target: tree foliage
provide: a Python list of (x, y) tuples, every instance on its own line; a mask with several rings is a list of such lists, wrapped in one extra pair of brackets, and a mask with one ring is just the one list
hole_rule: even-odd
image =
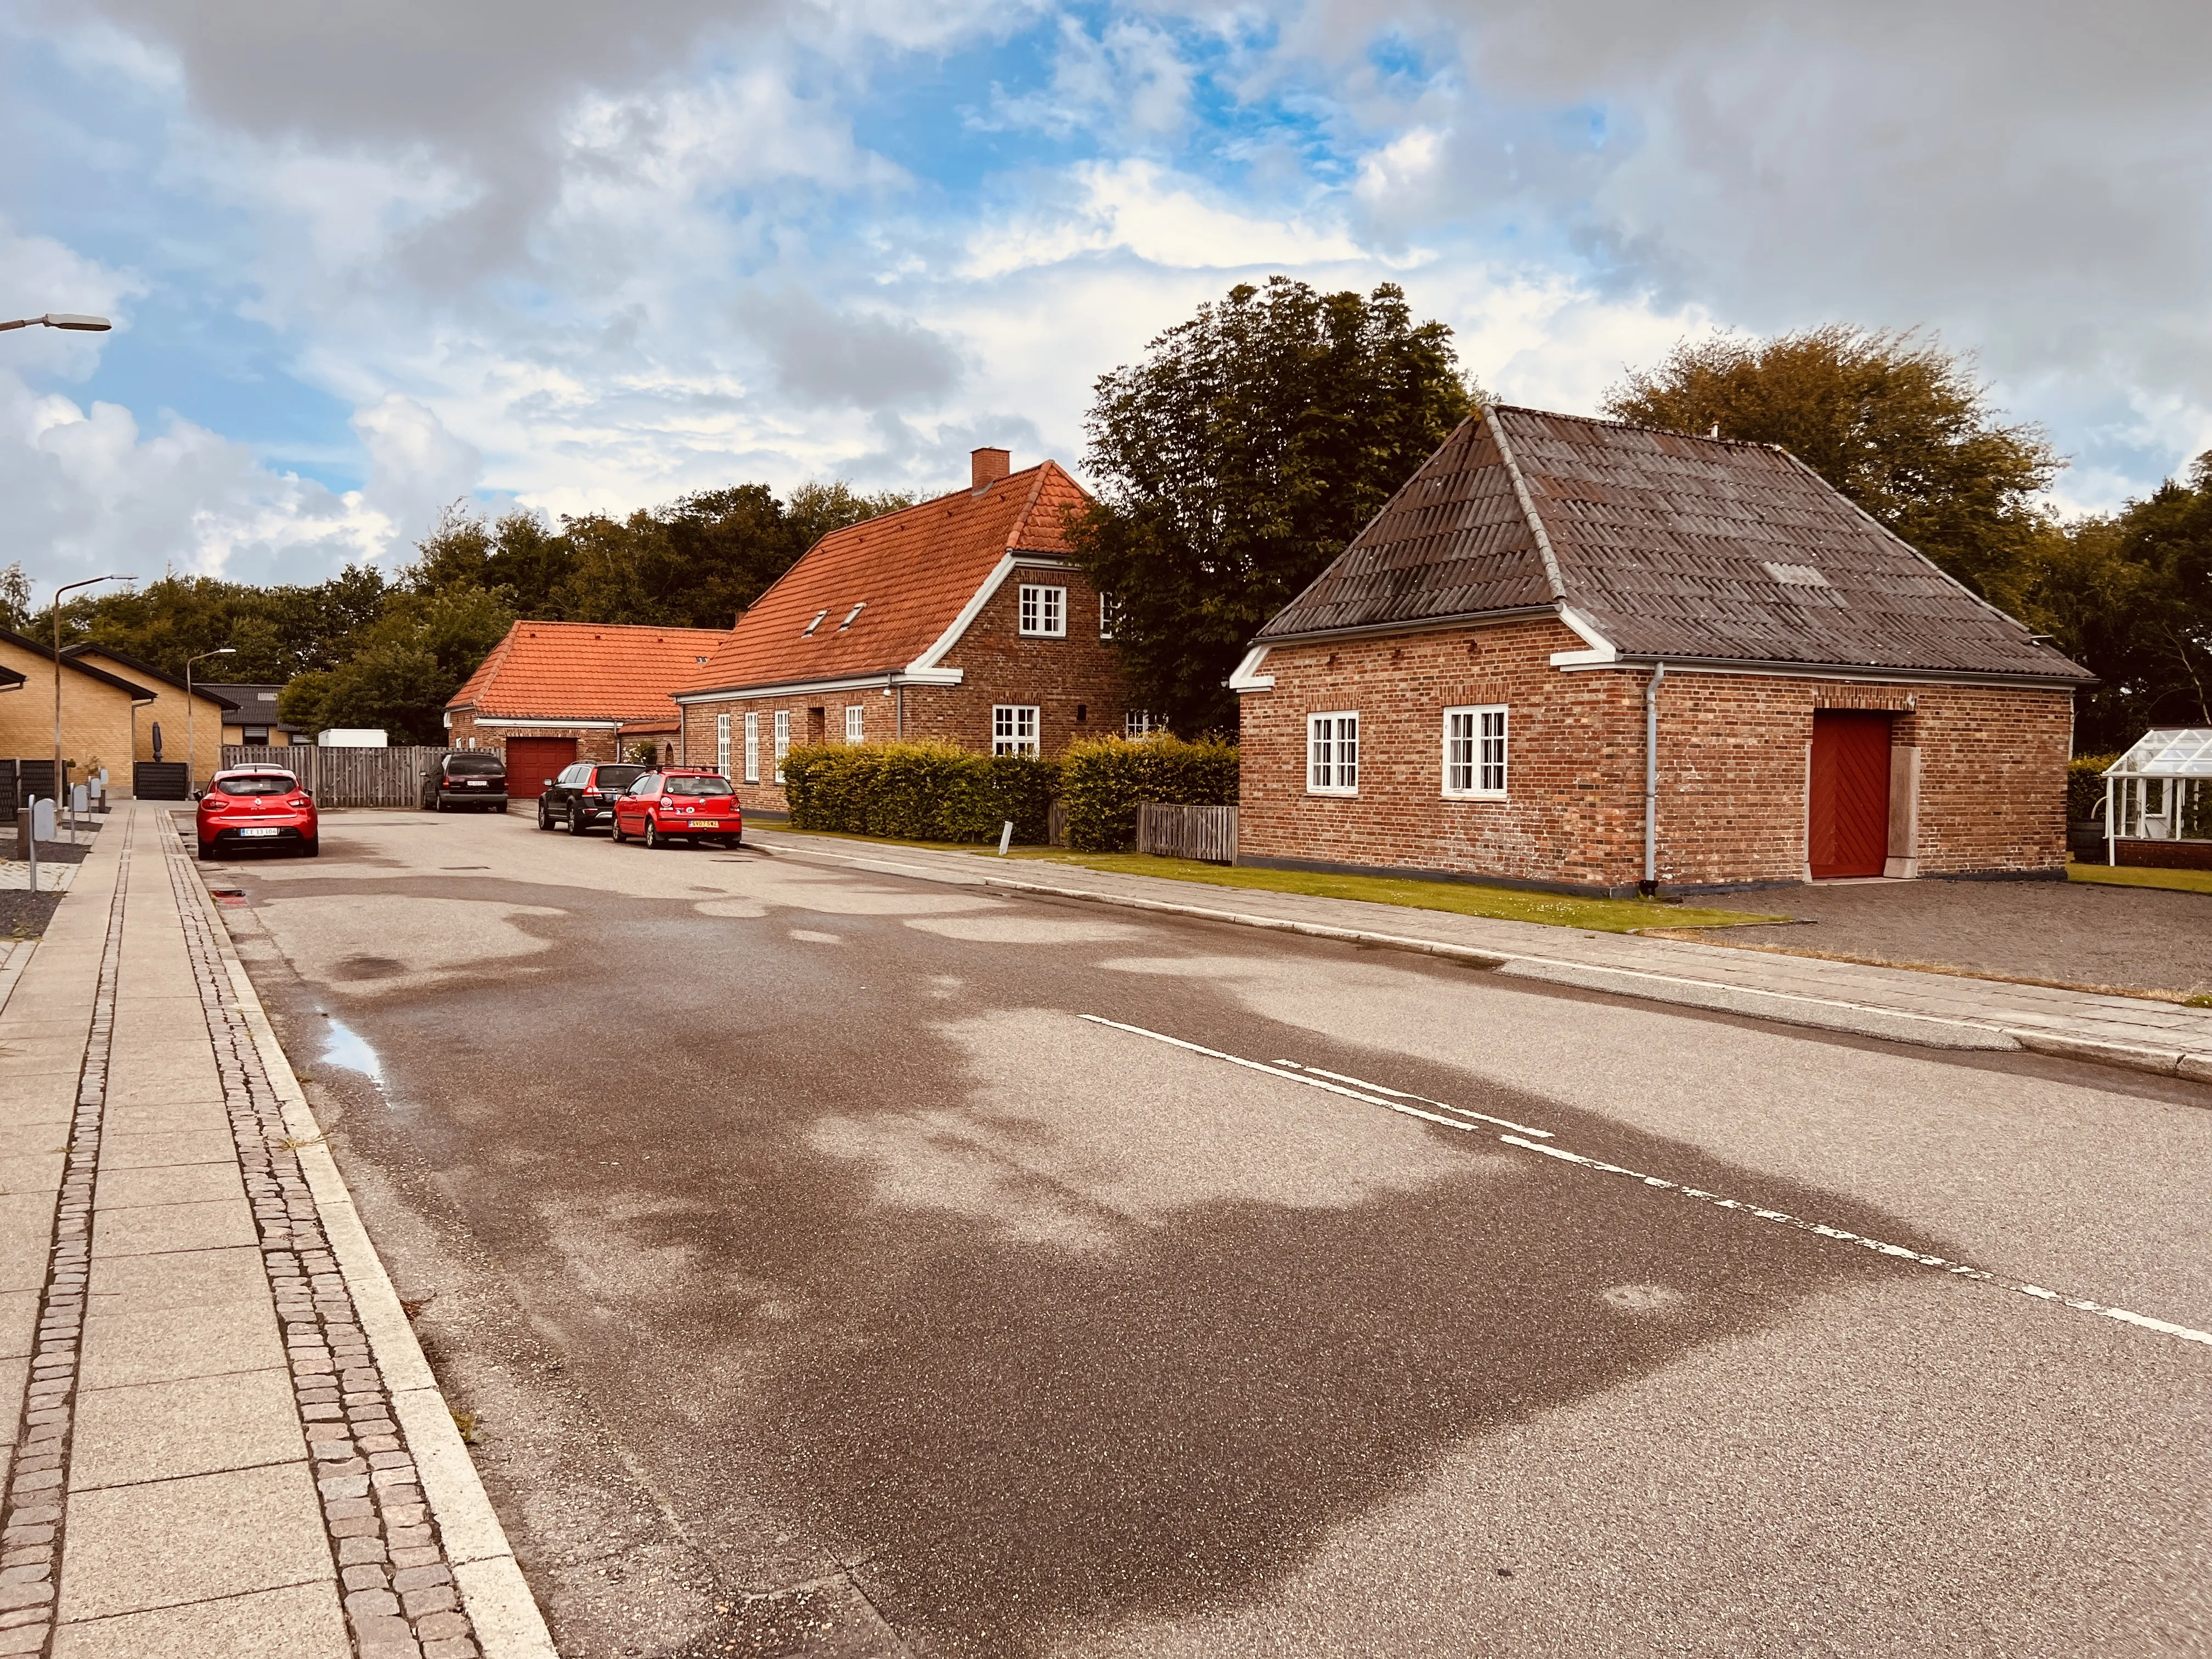
[(1261, 288), (1242, 285), (1152, 342), (1146, 358), (1100, 377), (1088, 421), (1087, 469), (1100, 485), (1100, 501), (1069, 527), (1077, 560), (1119, 605), (1115, 636), (1139, 699), (1185, 732), (1235, 728), (1237, 707), (1224, 684), (1254, 632), (1316, 576), (1471, 410), (1446, 326), (1414, 321), (1398, 287), (1326, 294), (1279, 275)]
[(2012, 585), (2051, 524), (2039, 498), (2063, 465), (2037, 427), (2005, 422), (1992, 410), (1970, 362), (1916, 334), (1834, 324), (1764, 340), (1730, 337), (1681, 343), (1656, 369), (1633, 372), (1605, 396), (1604, 409), (1616, 418), (1680, 432), (1781, 445), (1856, 504), (1965, 584), (2001, 605), (2020, 599)]

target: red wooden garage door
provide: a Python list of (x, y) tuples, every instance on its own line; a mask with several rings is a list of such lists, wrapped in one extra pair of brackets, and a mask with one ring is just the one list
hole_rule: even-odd
[(1884, 871), (1888, 840), (1891, 718), (1887, 714), (1818, 710), (1814, 715), (1809, 809), (1809, 866), (1814, 878), (1881, 875)]
[(544, 793), (544, 781), (576, 762), (576, 740), (572, 737), (510, 737), (506, 744), (508, 793), (513, 799), (533, 799)]

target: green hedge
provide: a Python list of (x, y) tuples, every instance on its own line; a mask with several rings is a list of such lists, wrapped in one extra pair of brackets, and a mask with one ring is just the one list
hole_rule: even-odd
[(1026, 757), (981, 755), (940, 742), (917, 741), (854, 745), (830, 744), (795, 748), (784, 759), (785, 789), (793, 827), (933, 841), (978, 842), (996, 841), (1005, 820), (1013, 820), (1015, 841), (1035, 845), (1048, 840), (1049, 807), (1055, 793), (1057, 769), (1054, 763)]
[(1134, 739), (1110, 737), (1072, 744), (1060, 758), (1060, 797), (1066, 811), (1069, 845), (1074, 849), (1097, 852), (1125, 851), (1134, 846), (1139, 801), (1178, 805), (1234, 805), (1238, 800), (1239, 752), (1235, 744), (1208, 738), (1189, 743), (1164, 732)]
[(2068, 775), (2068, 817), (2070, 821), (2082, 821), (2100, 813), (2106, 799), (2106, 784), (2101, 774), (2118, 757), (2113, 755), (2076, 757), (2069, 762)]

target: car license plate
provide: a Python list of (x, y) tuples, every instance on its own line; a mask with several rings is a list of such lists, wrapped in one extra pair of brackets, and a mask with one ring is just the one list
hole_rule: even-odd
[(710, 819), (693, 819), (690, 826), (696, 829), (714, 829), (720, 827), (718, 821)]
[(465, 787), (485, 787), (489, 786), (485, 780), (476, 779), (474, 780), (465, 780)]
[(242, 829), (238, 832), (241, 836), (256, 837), (274, 837), (281, 832), (277, 827), (250, 827)]

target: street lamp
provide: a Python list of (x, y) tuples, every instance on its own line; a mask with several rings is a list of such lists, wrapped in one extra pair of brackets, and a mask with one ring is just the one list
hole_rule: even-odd
[(37, 325), (76, 331), (106, 331), (112, 328), (112, 323), (106, 318), (92, 315), (71, 313), (48, 313), (39, 317), (0, 322), (0, 332)]
[(191, 685), (191, 666), (193, 663), (215, 655), (235, 654), (235, 647), (222, 647), (189, 658), (185, 663), (185, 687), (187, 700), (187, 798), (192, 798), (195, 778), (196, 752), (192, 739), (194, 704)]
[(58, 586), (52, 599), (54, 678), (53, 769), (52, 777), (56, 810), (58, 815), (65, 799), (62, 754), (62, 658), (59, 606), (60, 595), (72, 589), (111, 580), (134, 581), (137, 579), (131, 575), (106, 575)]

